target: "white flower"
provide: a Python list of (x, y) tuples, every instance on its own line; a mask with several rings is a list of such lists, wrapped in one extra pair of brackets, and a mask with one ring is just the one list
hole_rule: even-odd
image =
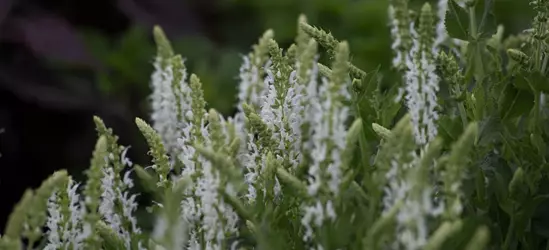
[[(187, 73), (185, 68), (181, 69), (182, 78), (177, 87), (181, 89), (181, 93), (176, 92), (172, 87), (172, 82), (174, 78), (173, 68), (171, 64), (166, 67), (166, 69), (162, 69), (160, 61), (161, 59), (157, 58), (154, 64), (155, 71), (152, 75), (151, 83), (153, 92), (151, 95), (152, 115), (151, 113), (152, 126), (160, 135), (167, 150), (171, 154), (177, 154), (179, 149), (177, 140), (180, 136), (179, 131), (188, 122), (187, 117), (187, 113), (190, 109), (190, 88), (187, 82)], [(178, 118), (178, 111), (182, 111), (182, 122)]]
[(438, 0), (438, 5), (437, 13), (438, 21), (436, 27), (436, 38), (434, 44), (434, 54), (437, 54), (438, 50), (438, 48), (448, 37), (448, 36), (445, 25), (445, 21), (446, 13), (448, 9), (448, 0)]
[(396, 55), (394, 59), (393, 57), (392, 63), (393, 67), (398, 67), (403, 64), (404, 64), (404, 60), (405, 56), (400, 50), (398, 50), (402, 43), (402, 40), (399, 28), (399, 23), (398, 19), (395, 18), (395, 10), (394, 8), (391, 4), (388, 9), (389, 14), (388, 12), (389, 19), (391, 22), (390, 27), (391, 25), (391, 29), (390, 31), (392, 38), (393, 42), (391, 46), (391, 50), (396, 51)]
[(57, 197), (57, 192), (53, 192), (48, 201), (47, 205), (48, 217), (46, 225), (48, 229), (46, 233), (48, 239), (48, 243), (45, 248), (47, 250), (55, 250), (61, 248), (62, 246), (60, 235), (60, 230), (63, 228), (59, 228), (59, 223), (63, 220), (61, 213), (60, 208), (58, 204)]
[(406, 58), (406, 63), (408, 70), (405, 75), (406, 85), (406, 103), (410, 113), (416, 142), (420, 145), (425, 145), (437, 136), (437, 130), (436, 123), (438, 116), (436, 109), (438, 105), (437, 100), (437, 93), (439, 89), (439, 79), (435, 72), (436, 68), (426, 57), (425, 51), (421, 51), (417, 33), (414, 28), (413, 22), (410, 26), (413, 41), (413, 45), (409, 54)]

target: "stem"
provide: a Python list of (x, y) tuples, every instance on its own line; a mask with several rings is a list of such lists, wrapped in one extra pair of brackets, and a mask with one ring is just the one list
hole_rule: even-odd
[(547, 65), (548, 61), (548, 57), (549, 56), (545, 55), (544, 56), (543, 62), (541, 66), (541, 71), (539, 71), (543, 74), (545, 74), (545, 72)]
[(476, 19), (475, 10), (475, 6), (471, 6), (470, 8), (469, 6), (469, 11), (470, 27), (471, 35), (476, 41), (477, 35)]
[(468, 123), (467, 119), (466, 112), (463, 102), (459, 102), (458, 104), (458, 108), (460, 115), (462, 123), (464, 129), (466, 128)]
[(35, 240), (29, 240), (27, 247), (27, 250), (33, 250), (33, 247), (35, 243)]
[(351, 187), (356, 190), (363, 199), (368, 200), (368, 196), (356, 181), (354, 181), (351, 183)]
[[(467, 127), (468, 121), (467, 117), (467, 113), (464, 106), (463, 101), (458, 101), (458, 109), (462, 123), (464, 129)], [(454, 89), (453, 88), (455, 96), (461, 96), (462, 92), (462, 91), (459, 85), (456, 85)]]
[(507, 231), (505, 239), (503, 245), (503, 249), (510, 249), (510, 242), (513, 234), (512, 232), (514, 231), (514, 227), (515, 221), (514, 223), (514, 218), (511, 218), (511, 221)]
[(537, 132), (537, 127), (540, 123), (540, 108), (541, 102), (540, 104), (541, 98), (541, 92), (537, 93), (535, 93), (534, 108), (533, 113), (534, 111), (534, 121), (532, 125), (532, 130)]

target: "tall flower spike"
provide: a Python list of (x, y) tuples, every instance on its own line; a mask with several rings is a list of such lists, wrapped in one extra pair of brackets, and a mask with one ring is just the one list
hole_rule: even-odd
[(445, 214), (447, 218), (454, 219), (459, 217), (463, 208), (462, 201), (463, 195), (463, 191), (461, 190), (463, 179), (467, 170), (465, 167), (467, 163), (469, 153), (473, 146), (478, 133), (478, 125), (472, 121), (467, 127), (456, 143), (454, 143), (447, 162), (444, 166), (442, 173), (442, 178), (443, 178), (446, 208)]
[(186, 115), (192, 117), (191, 122), (193, 125), (193, 133), (196, 139), (200, 141), (203, 136), (203, 132), (202, 129), (205, 117), (206, 117), (206, 113), (205, 109), (206, 103), (204, 99), (204, 95), (201, 82), (199, 78), (193, 73), (190, 78), (191, 102), (191, 112)]
[[(347, 131), (345, 127), (349, 109), (345, 103), (349, 100), (350, 96), (347, 88), (350, 84), (349, 73), (349, 48), (347, 42), (340, 42), (336, 49), (332, 73), (329, 80), (323, 78), (323, 83), (318, 91), (318, 97), (311, 100), (310, 119), (312, 135), (310, 139), (312, 161), (308, 170), (308, 194), (312, 197), (311, 202), (303, 207), (304, 213), (301, 222), (305, 229), (304, 241), (310, 241), (314, 238), (314, 231), (322, 228), (324, 223), (327, 219), (334, 220), (337, 216), (334, 205), (334, 200), (338, 195), (342, 177), (342, 161), (341, 157), (345, 148)], [(319, 196), (320, 189), (329, 191), (329, 197)], [(310, 89), (310, 93), (316, 93), (316, 90)]]
[(412, 40), (410, 32), (410, 28), (409, 24), (411, 23), (408, 6), (408, 0), (391, 0), (388, 11), (390, 13), (388, 14), (391, 28), (391, 34), (393, 41), (391, 47), (393, 51), (396, 51), (396, 54), (392, 62), (394, 68), (399, 69), (405, 69), (407, 55), (409, 51), (412, 46)]
[[(85, 221), (83, 227), (84, 227), (91, 232), (95, 232), (95, 227), (100, 218), (98, 211), (101, 195), (101, 186), (102, 170), (108, 162), (106, 161), (107, 153), (107, 142), (105, 136), (100, 136), (97, 141), (91, 162), (91, 167), (87, 170), (86, 174), (88, 178), (84, 191), (84, 194), (86, 198), (85, 203), (88, 212), (85, 215)], [(100, 243), (100, 239), (97, 234), (93, 233), (87, 238), (85, 243), (87, 247), (99, 247)]]
[[(238, 98), (239, 102), (237, 107), (241, 113), (237, 118), (243, 119), (243, 104), (247, 103), (257, 110), (261, 107), (261, 100), (260, 98), (265, 90), (263, 81), (264, 75), (264, 71), (262, 70), (269, 58), (268, 40), (269, 41), (274, 38), (274, 34), (272, 30), (267, 30), (259, 40), (257, 44), (253, 46), (253, 52), (243, 57), (243, 62), (240, 68), (239, 78), (240, 78)], [(240, 122), (244, 122), (242, 119)]]
[(418, 144), (424, 145), (436, 137), (437, 133), (436, 121), (438, 120), (438, 114), (436, 110), (438, 105), (437, 100), (437, 93), (439, 89), (439, 79), (435, 72), (436, 68), (434, 61), (433, 46), (433, 35), (434, 31), (432, 10), (430, 6), (427, 2), (422, 8), (420, 17), (419, 34), (415, 32), (413, 22), (410, 26), (413, 39), (413, 46), (406, 59), (407, 71), (405, 75), (406, 85), (406, 103), (409, 110), (414, 127), (414, 135)]
[(162, 143), (159, 135), (144, 121), (138, 118), (136, 118), (135, 122), (147, 141), (149, 145), (151, 154), (153, 158), (154, 165), (153, 167), (157, 172), (160, 179), (158, 184), (160, 187), (167, 188), (168, 186), (168, 176), (171, 167), (166, 152)]
[(36, 191), (31, 204), (26, 210), (26, 218), (23, 222), (23, 230), (22, 235), (27, 238), (31, 246), (39, 240), (42, 234), (42, 228), (45, 224), (47, 220), (47, 209), (48, 201), (54, 191), (63, 188), (68, 181), (68, 175), (66, 171), (60, 171), (56, 172), (41, 184), (41, 185)]
[[(151, 77), (151, 83), (153, 92), (151, 95), (151, 100), (152, 112), (151, 117), (154, 129), (161, 135), (163, 141), (170, 152), (176, 150), (178, 131), (178, 126), (181, 122), (178, 119), (178, 112), (179, 108), (177, 104), (179, 99), (177, 91), (174, 91), (174, 85), (178, 85), (177, 80), (184, 81), (185, 72), (181, 75), (178, 73), (185, 69), (178, 66), (183, 66), (176, 60), (172, 60), (173, 52), (170, 43), (163, 32), (159, 27), (154, 27), (154, 36), (157, 46), (157, 55), (153, 64), (155, 69)], [(174, 78), (174, 72), (176, 72), (177, 77)]]
[(58, 247), (66, 248), (83, 249), (83, 240), (90, 236), (92, 232), (89, 229), (89, 227), (83, 227), (83, 219), (85, 215), (85, 210), (84, 203), (80, 200), (80, 196), (77, 192), (79, 184), (74, 182), (70, 177), (63, 187), (53, 192), (48, 202), (48, 211), (49, 215), (47, 224), (49, 229), (49, 233), (48, 237), (49, 241), (45, 249), (58, 249)]
[(297, 44), (297, 55), (298, 59), (304, 52), (307, 48), (310, 40), (311, 38), (307, 33), (300, 28), (302, 22), (303, 23), (307, 23), (307, 19), (305, 15), (301, 14), (298, 19), (297, 28), (297, 35), (295, 41), (296, 46)]
[[(334, 38), (331, 34), (302, 22), (300, 25), (301, 29), (313, 38), (321, 45), (327, 49), (329, 54), (334, 58), (335, 58), (337, 51), (337, 47), (340, 42)], [(365, 72), (349, 62), (347, 62), (349, 69), (350, 73), (353, 78), (362, 79), (368, 76)]]
[(436, 26), (436, 38), (434, 42), (434, 46), (438, 51), (438, 47), (445, 42), (448, 38), (448, 34), (446, 30), (445, 23), (446, 14), (448, 10), (448, 0), (438, 0), (437, 9), (437, 16), (438, 20)]

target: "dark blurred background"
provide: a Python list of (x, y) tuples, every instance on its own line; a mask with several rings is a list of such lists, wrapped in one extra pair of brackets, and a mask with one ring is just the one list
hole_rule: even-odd
[[(96, 138), (92, 116), (97, 114), (118, 134), (123, 145), (131, 145), (129, 156), (133, 161), (146, 166), (149, 159), (146, 155), (147, 149), (133, 122), (135, 117), (148, 118), (149, 81), (155, 49), (151, 35), (152, 25), (161, 25), (171, 40), (177, 53), (182, 54), (190, 71), (196, 73), (203, 80), (208, 105), (230, 116), (234, 111), (238, 70), (243, 55), (267, 28), (272, 28), (279, 43), (286, 48), (292, 42), (296, 31), (296, 20), (300, 13), (306, 14), (310, 23), (331, 31), (337, 38), (349, 41), (355, 64), (369, 71), (380, 65), (385, 72), (391, 59), (390, 40), (386, 17), (388, 0), (134, 0), (0, 0), (0, 154), (0, 229), (4, 224), (7, 216), (26, 188), (36, 187), (55, 170), (66, 169), (79, 180), (88, 165)], [(527, 0), (496, 0), (496, 13), (499, 23), (506, 25), (506, 33), (514, 33), (528, 26), (532, 16)], [(419, 6), (424, 0), (412, 0), (412, 4)], [(395, 79), (388, 75), (386, 82)]]

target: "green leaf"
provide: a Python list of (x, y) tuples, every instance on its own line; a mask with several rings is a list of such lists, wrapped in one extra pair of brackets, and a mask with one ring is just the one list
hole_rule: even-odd
[(496, 172), (493, 180), (492, 181), (493, 189), (491, 189), (495, 191), (496, 198), (499, 206), (507, 215), (511, 216), (513, 212), (512, 207), (512, 202), (508, 197), (509, 193), (508, 192), (508, 182), (509, 184), (511, 178), (506, 177), (506, 176), (499, 172)]
[(535, 214), (532, 216), (531, 221), (531, 230), (534, 234), (539, 235), (545, 238), (549, 238), (549, 213), (546, 211), (549, 211), (549, 200), (546, 199), (543, 201), (537, 206)]
[(458, 117), (454, 118), (452, 118), (448, 116), (442, 116), (439, 122), (440, 133), (446, 142), (452, 142), (457, 140), (463, 131), (463, 127), (459, 118)]
[(467, 244), (473, 237), (477, 228), (483, 224), (487, 222), (485, 218), (476, 216), (474, 217), (470, 217), (463, 220), (463, 223), (460, 231), (455, 233), (451, 237), (446, 240), (440, 249), (450, 250), (451, 249), (464, 249)]
[(526, 232), (528, 228), (527, 228), (535, 212), (538, 207), (543, 201), (547, 200), (547, 196), (539, 196), (534, 198), (528, 197), (528, 199), (518, 204), (520, 208), (516, 212), (515, 217), (515, 233), (518, 237), (522, 237)]
[(490, 146), (490, 144), (497, 140), (501, 132), (501, 119), (495, 115), (494, 116), (490, 116), (483, 119), (479, 124), (479, 132), (478, 145), (481, 146)]
[(524, 114), (528, 114), (532, 108), (534, 104), (534, 98), (533, 94), (528, 92), (524, 90), (518, 89), (511, 84), (507, 84), (499, 100), (499, 109), (502, 120), (506, 120), (514, 118)]
[(528, 78), (527, 80), (528, 76), (526, 76), (524, 72), (522, 72), (517, 75), (516, 75), (512, 81), (512, 83), (517, 89), (522, 90), (528, 91), (532, 91), (532, 89), (530, 86), (530, 84)]
[(495, 17), (493, 10), (494, 0), (477, 0), (475, 8), (475, 14), (477, 18), (477, 22), (478, 24), (477, 29), (479, 33), (479, 39), (487, 39), (492, 37), (497, 31), (497, 25)]
[(449, 0), (448, 10), (446, 14), (445, 21), (446, 29), (450, 37), (463, 40), (468, 40), (469, 36), (469, 17), (467, 12), (454, 1), (456, 0)]
[(549, 93), (549, 79), (539, 71), (535, 71), (530, 73), (530, 74), (527, 78), (527, 80), (531, 88), (536, 92), (540, 92)]

